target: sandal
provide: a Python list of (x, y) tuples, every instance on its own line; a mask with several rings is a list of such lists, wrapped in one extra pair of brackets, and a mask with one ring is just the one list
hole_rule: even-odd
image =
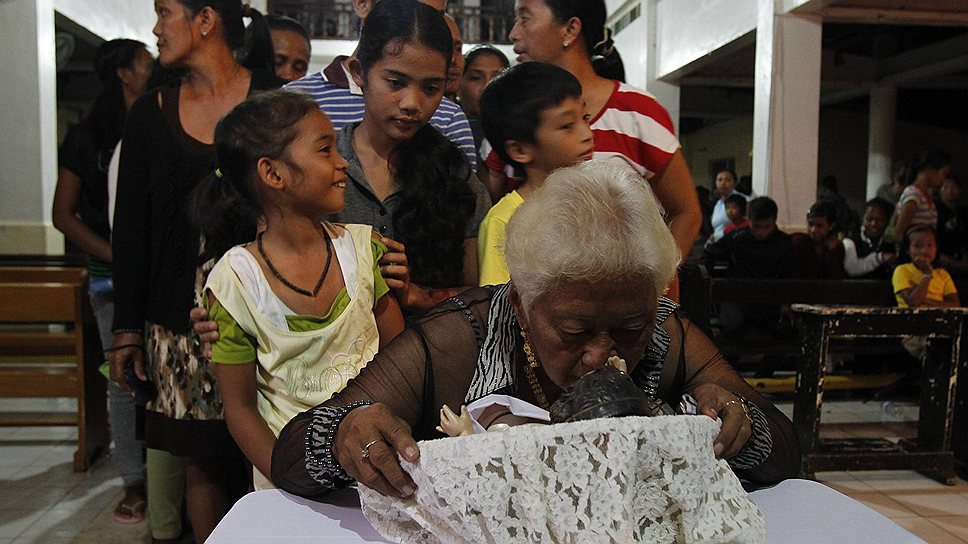
[(123, 499), (118, 504), (115, 509), (113, 516), (114, 521), (121, 524), (136, 524), (142, 522), (145, 518), (146, 502), (140, 498), (131, 504), (126, 504)]

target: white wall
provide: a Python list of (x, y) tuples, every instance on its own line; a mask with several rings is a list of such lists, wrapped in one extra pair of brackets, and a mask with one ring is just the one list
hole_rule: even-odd
[(65, 16), (106, 40), (118, 38), (129, 38), (139, 40), (148, 44), (153, 50), (156, 40), (151, 31), (155, 23), (155, 18), (152, 1), (148, 0), (53, 0), (54, 9)]
[(658, 0), (657, 6), (658, 24), (655, 38), (659, 55), (655, 77), (661, 78), (677, 71), (756, 29), (757, 0)]
[(647, 51), (647, 20), (645, 16), (641, 16), (630, 24), (613, 37), (616, 49), (622, 58), (626, 74), (626, 82), (630, 84), (643, 89), (647, 87), (648, 74), (646, 69)]
[(731, 119), (708, 127), (681, 138), (683, 152), (692, 173), (695, 184), (714, 189), (714, 180), (710, 178), (709, 169), (710, 161), (732, 157), (735, 161), (735, 169), (738, 176), (750, 175), (752, 170), (752, 160), (751, 155), (753, 136), (753, 117)]
[(6, 98), (0, 121), (0, 187), (0, 252), (44, 252), (51, 246), (50, 208), (56, 177), (56, 100), (53, 8), (51, 0), (6, 0), (0, 3), (0, 48), (8, 53), (0, 57), (0, 94)]

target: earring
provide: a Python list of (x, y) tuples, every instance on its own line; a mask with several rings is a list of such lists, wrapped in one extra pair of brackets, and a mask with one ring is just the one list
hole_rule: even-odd
[(201, 37), (204, 38), (207, 36), (207, 31), (202, 31), (201, 33)]
[(570, 45), (568, 41), (564, 41), (562, 45), (564, 49), (567, 49), (569, 46)]

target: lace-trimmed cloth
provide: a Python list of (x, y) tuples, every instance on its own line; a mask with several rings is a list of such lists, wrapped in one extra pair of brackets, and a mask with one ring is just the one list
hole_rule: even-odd
[(663, 416), (651, 418), (636, 417), (587, 421), (546, 426), (515, 427), (503, 432), (420, 442), (421, 458), (417, 464), (400, 461), (418, 486), (414, 497), (406, 500), (386, 496), (360, 485), (360, 496), (364, 514), (386, 539), (409, 543), (532, 542), (653, 542), (684, 543), (765, 542), (765, 520), (724, 460), (715, 460), (711, 447), (719, 425), (707, 417)]

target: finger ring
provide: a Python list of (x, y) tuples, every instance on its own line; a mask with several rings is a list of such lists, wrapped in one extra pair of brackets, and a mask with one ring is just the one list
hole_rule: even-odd
[(372, 445), (376, 444), (379, 440), (373, 440), (368, 443), (362, 448), (361, 452), (362, 456), (365, 460), (369, 458), (369, 449)]

